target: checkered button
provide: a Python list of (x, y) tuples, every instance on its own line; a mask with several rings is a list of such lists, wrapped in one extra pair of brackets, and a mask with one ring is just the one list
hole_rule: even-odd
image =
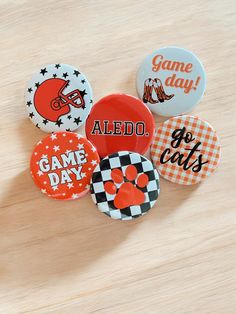
[(217, 167), (219, 163), (221, 153), (221, 149), (218, 137), (214, 129), (205, 121), (193, 116), (183, 115), (166, 120), (157, 130), (151, 147), (151, 157), (161, 176), (170, 181), (175, 183), (187, 185), (196, 184), (210, 175)]
[(152, 162), (140, 154), (126, 151), (120, 151), (104, 158), (95, 168), (91, 180), (91, 195), (93, 200), (98, 207), (99, 210), (114, 219), (129, 220), (142, 216), (153, 207), (158, 197), (160, 191), (159, 184), (159, 176), (157, 171), (153, 166)]

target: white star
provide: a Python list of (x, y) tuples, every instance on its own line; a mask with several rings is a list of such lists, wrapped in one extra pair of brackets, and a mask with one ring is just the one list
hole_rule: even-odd
[(79, 183), (79, 186), (82, 186), (82, 183)]
[(77, 134), (77, 138), (80, 139), (82, 136), (79, 134)]
[(34, 155), (37, 155), (39, 153), (35, 152), (34, 151)]
[(81, 172), (81, 176), (82, 178), (86, 177), (86, 173)]
[(48, 147), (50, 146), (45, 146), (46, 149), (50, 148)]
[(92, 168), (88, 168), (89, 172), (91, 169)]
[(84, 149), (84, 145), (82, 144), (78, 144), (77, 148), (78, 146), (78, 149)]
[(53, 148), (54, 151), (56, 152), (60, 150), (60, 147), (55, 145)]
[(85, 156), (87, 157), (88, 155), (86, 152)]
[(93, 145), (91, 149), (93, 152), (96, 152), (96, 149)]
[(40, 176), (43, 175), (43, 172), (39, 170), (37, 173), (39, 177)]
[(66, 135), (66, 133), (63, 133), (63, 137), (67, 136)]
[(53, 133), (52, 133), (50, 137), (51, 137), (52, 141), (55, 139), (57, 139), (57, 135)]
[(64, 196), (67, 194), (63, 193), (61, 194)]
[(48, 158), (46, 154), (44, 154), (40, 157), (43, 158)]
[(52, 187), (53, 191), (58, 190), (58, 186), (57, 185)]
[(97, 165), (97, 161), (96, 160), (92, 160), (91, 163), (93, 166)]
[(66, 150), (66, 152), (64, 153), (68, 154), (72, 151), (70, 150)]
[(44, 181), (43, 184), (46, 185), (47, 183), (47, 181)]
[(77, 199), (78, 198), (78, 194), (72, 194), (72, 199)]
[(69, 189), (73, 187), (73, 183), (68, 183), (67, 186)]
[(42, 143), (41, 139), (37, 144), (38, 145), (42, 144)]
[(72, 143), (74, 141), (70, 140), (69, 139), (69, 143)]
[(44, 195), (46, 193), (46, 189), (41, 189), (41, 191)]

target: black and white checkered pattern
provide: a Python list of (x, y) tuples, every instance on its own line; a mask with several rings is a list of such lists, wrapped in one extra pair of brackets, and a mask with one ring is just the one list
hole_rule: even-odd
[[(153, 207), (158, 197), (160, 191), (159, 184), (159, 176), (157, 170), (153, 166), (152, 162), (145, 157), (137, 153), (125, 151), (120, 151), (104, 158), (97, 166), (94, 170), (91, 180), (91, 195), (93, 200), (97, 205), (100, 211), (111, 217), (111, 218), (125, 220), (131, 220), (140, 216), (143, 216), (149, 209)], [(137, 168), (138, 176), (142, 173), (145, 173), (149, 179), (147, 186), (143, 188), (136, 187), (139, 189), (145, 194), (145, 202), (140, 205), (130, 206), (123, 209), (117, 209), (114, 205), (114, 200), (115, 196), (107, 193), (104, 188), (104, 184), (108, 181), (112, 181), (111, 174), (112, 169), (119, 169), (123, 172), (124, 182), (128, 181), (125, 177), (125, 171), (128, 165), (133, 165)], [(122, 184), (116, 184), (114, 185), (119, 189)], [(135, 180), (131, 181), (135, 186)]]

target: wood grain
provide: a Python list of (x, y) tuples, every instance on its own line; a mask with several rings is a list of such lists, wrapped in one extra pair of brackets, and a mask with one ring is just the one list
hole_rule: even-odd
[[(138, 313), (146, 314), (193, 313), (211, 313), (225, 314), (236, 313), (236, 275), (235, 262), (236, 254), (235, 213), (236, 206), (235, 177), (236, 140), (235, 133), (236, 108), (235, 101), (236, 6), (234, 0), (186, 1), (136, 1), (132, 0), (106, 1), (61, 1), (0, 0), (0, 33), (1, 39), (0, 62), (0, 82), (1, 102), (0, 109), (1, 151), (0, 272), (0, 313), (7, 313)], [(205, 97), (192, 113), (210, 122), (220, 135), (223, 150), (221, 163), (218, 171), (202, 184), (192, 187), (183, 187), (161, 180), (161, 194), (157, 205), (144, 217), (130, 223), (114, 221), (98, 212), (89, 195), (80, 200), (72, 202), (61, 202), (48, 199), (35, 187), (30, 177), (28, 164), (33, 145), (45, 134), (33, 126), (27, 117), (24, 101), (25, 87), (32, 74), (44, 64), (62, 62), (78, 66), (87, 76), (91, 82), (96, 100), (112, 92), (122, 92), (135, 95), (135, 77), (137, 68), (143, 58), (155, 49), (168, 45), (175, 45), (194, 51), (202, 61), (207, 71), (207, 88)], [(164, 119), (156, 117), (157, 123)]]

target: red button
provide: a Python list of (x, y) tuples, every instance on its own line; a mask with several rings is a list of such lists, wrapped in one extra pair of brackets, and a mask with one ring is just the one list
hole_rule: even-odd
[(124, 150), (136, 152), (143, 154), (146, 152), (150, 145), (154, 134), (155, 126), (153, 117), (149, 109), (138, 99), (132, 96), (123, 94), (113, 94), (103, 98), (94, 105), (86, 122), (86, 136), (96, 147), (100, 156), (104, 157), (115, 152)]
[(31, 172), (33, 179), (42, 192), (55, 199), (76, 199), (82, 196), (88, 192), (90, 180), (94, 169), (99, 162), (99, 157), (95, 147), (85, 138), (78, 134), (67, 132), (58, 132), (49, 135), (39, 142), (32, 153), (31, 162)]

